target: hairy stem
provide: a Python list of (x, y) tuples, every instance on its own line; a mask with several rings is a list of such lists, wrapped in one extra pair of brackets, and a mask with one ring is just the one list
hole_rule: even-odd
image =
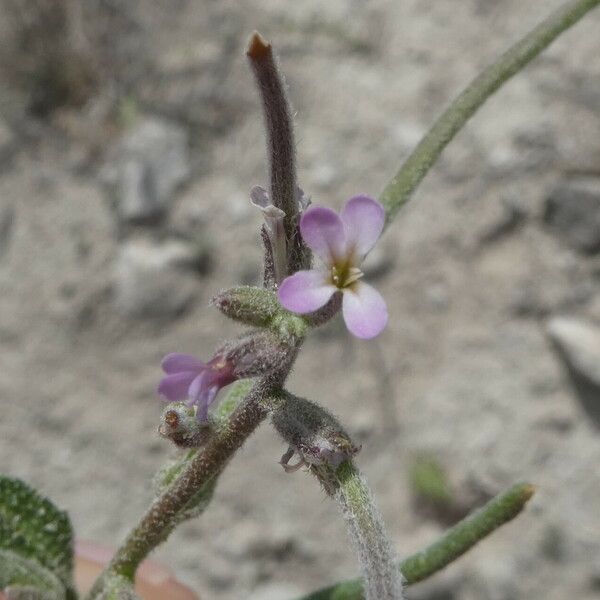
[[(410, 585), (426, 579), (458, 558), (491, 533), (520, 514), (535, 491), (534, 485), (526, 484), (516, 484), (505, 492), (497, 496), (476, 512), (463, 520), (446, 532), (442, 538), (421, 552), (409, 557), (400, 563), (399, 570), (402, 574), (406, 585)], [(361, 600), (365, 597), (363, 581), (358, 578), (336, 584), (302, 597), (297, 600)]]
[(132, 580), (139, 565), (157, 545), (165, 541), (172, 531), (181, 521), (181, 515), (186, 509), (191, 499), (214, 477), (219, 474), (233, 455), (268, 414), (268, 399), (272, 392), (280, 388), (291, 367), (295, 355), (290, 358), (290, 364), (277, 375), (258, 381), (245, 398), (233, 411), (225, 426), (217, 432), (186, 466), (182, 472), (168, 488), (154, 501), (138, 524), (129, 534), (118, 550), (105, 571), (96, 582), (87, 598), (94, 599), (102, 589), (108, 576), (122, 576)]
[(475, 78), (438, 119), (385, 188), (379, 198), (386, 210), (386, 226), (389, 225), (399, 210), (409, 199), (429, 170), (435, 163), (445, 147), (470, 118), (499, 87), (523, 68), (563, 32), (578, 21), (589, 11), (600, 4), (600, 0), (571, 0), (563, 5), (507, 51)]
[[(284, 222), (285, 236), (287, 243), (287, 255), (283, 260), (287, 271), (293, 272), (302, 266), (298, 251), (302, 254), (297, 233), (297, 226), (299, 214), (295, 161), (295, 148), (292, 117), (283, 78), (278, 69), (271, 45), (256, 32), (251, 37), (247, 52), (262, 100), (267, 134), (267, 141), (270, 176), (270, 192), (273, 205), (285, 212)], [(281, 258), (277, 256), (278, 248), (272, 247), (274, 264), (278, 264)]]
[(370, 491), (365, 481), (350, 460), (339, 466), (332, 481), (335, 490), (332, 495), (339, 501), (351, 537), (358, 553), (364, 579), (364, 592), (366, 600), (402, 600), (402, 578), (396, 563), (395, 553), (384, 526), (382, 518), (375, 504)]

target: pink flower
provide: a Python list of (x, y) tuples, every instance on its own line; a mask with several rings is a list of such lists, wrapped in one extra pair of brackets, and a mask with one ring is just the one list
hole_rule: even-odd
[(189, 406), (197, 406), (197, 419), (202, 422), (208, 421), (208, 407), (214, 400), (220, 389), (238, 379), (234, 372), (234, 365), (218, 352), (208, 363), (204, 363), (192, 356), (184, 354), (173, 353), (166, 356), (161, 362), (161, 366), (166, 375), (160, 382), (158, 388), (158, 392), (167, 402), (184, 401)]
[(328, 207), (310, 207), (303, 215), (300, 222), (300, 231), (304, 241), (323, 263), (323, 268), (300, 271), (287, 278), (281, 283), (278, 294), (281, 304), (290, 311), (302, 314), (314, 312), (325, 305), (336, 292), (343, 292), (342, 311), (346, 326), (357, 337), (367, 339), (377, 336), (385, 327), (388, 317), (385, 301), (375, 289), (361, 280), (363, 274), (360, 267), (365, 257), (375, 244), (383, 230), (385, 215), (383, 205), (365, 194), (350, 198), (339, 215)]

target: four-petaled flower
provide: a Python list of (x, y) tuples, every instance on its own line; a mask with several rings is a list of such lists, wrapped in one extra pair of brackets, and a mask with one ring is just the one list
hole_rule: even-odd
[(184, 354), (174, 353), (167, 355), (160, 364), (166, 375), (160, 382), (158, 386), (158, 392), (167, 402), (184, 401), (189, 406), (197, 406), (196, 416), (199, 421), (204, 422), (208, 420), (208, 407), (214, 400), (220, 389), (238, 379), (234, 373), (234, 365), (228, 361), (220, 354), (216, 354), (208, 363), (204, 363), (192, 356)]
[(301, 216), (300, 231), (304, 241), (323, 263), (325, 267), (298, 272), (287, 278), (280, 285), (278, 294), (281, 304), (290, 311), (302, 314), (314, 312), (325, 305), (336, 291), (343, 292), (342, 309), (345, 322), (351, 333), (360, 338), (367, 339), (375, 337), (385, 328), (388, 316), (385, 301), (373, 287), (361, 281), (363, 275), (360, 266), (366, 255), (372, 248), (380, 236), (384, 226), (385, 214), (383, 206), (373, 198), (359, 194), (348, 201), (339, 215), (331, 209), (324, 207), (311, 207)]

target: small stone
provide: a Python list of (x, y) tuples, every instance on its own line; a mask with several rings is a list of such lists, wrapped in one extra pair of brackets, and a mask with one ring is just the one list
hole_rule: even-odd
[(191, 171), (187, 133), (183, 128), (173, 123), (148, 117), (123, 135), (109, 154), (106, 166), (101, 173), (101, 177), (116, 205), (118, 215), (121, 220), (131, 223), (147, 223), (160, 219), (167, 210), (177, 188), (189, 178)]
[(561, 237), (577, 250), (587, 253), (596, 253), (600, 251), (600, 177), (579, 175), (566, 178), (555, 187), (546, 198), (544, 220)]
[(117, 260), (115, 271), (115, 279), (114, 302), (118, 310), (129, 316), (177, 316), (187, 308), (197, 291), (196, 282), (185, 270), (194, 259), (194, 252), (191, 246), (181, 241), (168, 241), (156, 243), (143, 239), (127, 241), (122, 247)]
[(561, 357), (576, 374), (595, 386), (600, 387), (600, 328), (577, 319), (562, 317), (557, 317), (550, 320), (547, 326), (549, 336), (558, 349)]

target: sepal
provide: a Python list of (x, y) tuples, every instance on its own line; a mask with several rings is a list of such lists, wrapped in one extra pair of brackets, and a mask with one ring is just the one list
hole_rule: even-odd
[(268, 327), (275, 316), (283, 311), (276, 294), (271, 291), (251, 286), (239, 286), (223, 291), (212, 299), (212, 303), (227, 317), (250, 326), (261, 327)]

